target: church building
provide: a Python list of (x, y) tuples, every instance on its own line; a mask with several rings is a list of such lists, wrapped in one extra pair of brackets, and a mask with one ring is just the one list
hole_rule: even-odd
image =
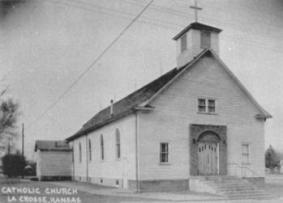
[(75, 134), (67, 138), (73, 149), (73, 176), (75, 180), (113, 186), (140, 191), (147, 191), (184, 190), (189, 188), (190, 182), (197, 177), (222, 176), (244, 177), (253, 180), (263, 180), (265, 175), (264, 152), (264, 129), (265, 121), (272, 116), (262, 108), (219, 57), (219, 34), (223, 31), (217, 28), (196, 22), (189, 25), (174, 37), (177, 47), (177, 67), (173, 69), (129, 95), (116, 102), (111, 101), (110, 105), (96, 114)]

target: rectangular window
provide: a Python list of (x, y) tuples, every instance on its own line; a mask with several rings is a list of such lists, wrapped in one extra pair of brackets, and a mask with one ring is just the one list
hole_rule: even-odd
[(89, 138), (89, 161), (93, 160), (92, 159), (92, 151), (91, 140)]
[(160, 143), (160, 163), (168, 163), (169, 159), (168, 160), (169, 154), (169, 148), (168, 143)]
[(241, 148), (242, 152), (242, 163), (246, 164), (249, 163), (250, 163), (250, 155), (249, 151), (250, 153), (250, 148), (249, 144), (244, 143), (243, 145), (242, 143), (242, 150)]
[(201, 34), (201, 48), (206, 49), (207, 47), (207, 49), (211, 47), (211, 33), (207, 31), (202, 31)]
[(216, 101), (214, 99), (210, 99), (200, 98), (198, 100), (198, 112), (201, 113), (209, 113), (207, 114), (211, 113), (212, 114), (216, 112)]
[(187, 48), (187, 35), (185, 34), (183, 34), (180, 39), (181, 41), (181, 52), (185, 51)]
[(198, 99), (198, 112), (206, 112), (206, 100), (204, 99)]
[(208, 102), (208, 112), (210, 113), (214, 113), (215, 111), (215, 100), (209, 99)]
[(119, 159), (120, 159), (121, 155), (120, 139), (120, 133), (118, 129), (116, 129), (116, 158)]
[(82, 162), (82, 152), (81, 143), (79, 143), (79, 162)]
[(101, 155), (101, 160), (104, 160), (104, 144), (103, 135), (101, 135), (100, 137), (100, 141)]

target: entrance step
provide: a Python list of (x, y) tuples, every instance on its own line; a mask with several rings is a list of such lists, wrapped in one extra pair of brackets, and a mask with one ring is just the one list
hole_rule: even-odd
[(268, 193), (261, 188), (250, 182), (248, 180), (237, 177), (227, 176), (200, 176), (196, 177), (193, 177), (189, 179), (190, 190), (192, 191), (201, 192), (206, 192), (219, 195), (230, 199), (270, 199), (275, 198), (274, 196)]

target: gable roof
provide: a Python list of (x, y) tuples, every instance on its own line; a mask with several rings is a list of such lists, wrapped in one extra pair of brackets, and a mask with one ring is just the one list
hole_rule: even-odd
[(66, 141), (59, 141), (43, 140), (36, 140), (35, 147), (34, 151), (36, 152), (37, 150), (44, 151), (70, 151), (72, 150), (69, 145)]
[(99, 112), (87, 122), (86, 122), (78, 132), (71, 136), (66, 139), (68, 142), (104, 126), (108, 124), (126, 116), (133, 113), (138, 110), (152, 110), (153, 108), (149, 103), (160, 94), (164, 90), (169, 86), (183, 74), (186, 70), (190, 68), (203, 57), (208, 55), (212, 56), (222, 65), (224, 69), (253, 103), (259, 111), (258, 118), (271, 118), (271, 115), (262, 108), (245, 88), (216, 54), (212, 50), (206, 49), (201, 52), (191, 61), (182, 67), (173, 69), (151, 82), (127, 96), (117, 102), (113, 104), (113, 114), (110, 113), (110, 106), (104, 109)]
[[(113, 104), (113, 113), (111, 116), (110, 110), (110, 106), (104, 109), (99, 112), (82, 126), (82, 128), (76, 133), (70, 137), (65, 140), (71, 141), (85, 134), (101, 127), (107, 124), (126, 116), (134, 112), (139, 108), (142, 103), (147, 101), (154, 95), (166, 84), (180, 72), (185, 68), (185, 66), (181, 68), (175, 68), (166, 73), (158, 78), (139, 89), (127, 96), (117, 102)], [(148, 109), (149, 111), (152, 107), (150, 105), (142, 106), (144, 110)]]

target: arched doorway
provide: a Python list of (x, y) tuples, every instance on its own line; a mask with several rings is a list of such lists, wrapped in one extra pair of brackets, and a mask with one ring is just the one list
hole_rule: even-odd
[(200, 135), (197, 141), (198, 167), (198, 174), (201, 175), (218, 175), (219, 173), (219, 146), (220, 140), (219, 136), (215, 133), (210, 131), (206, 132), (205, 132)]

